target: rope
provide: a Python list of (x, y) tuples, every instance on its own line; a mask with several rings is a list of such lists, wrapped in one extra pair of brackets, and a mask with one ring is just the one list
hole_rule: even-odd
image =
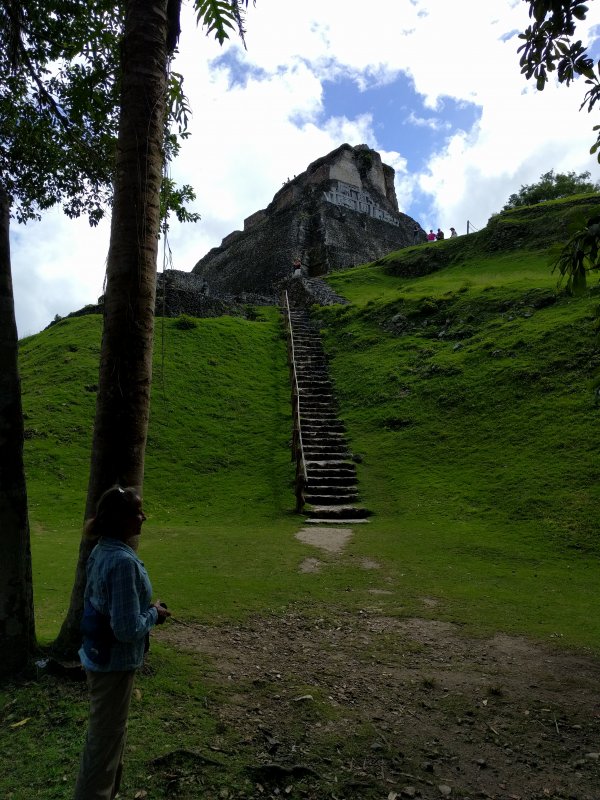
[[(167, 391), (165, 377), (166, 341), (166, 328), (165, 324), (166, 314), (166, 269), (173, 269), (173, 259), (168, 237), (168, 210), (165, 210), (165, 214), (161, 224), (162, 232), (162, 267), (161, 271), (162, 277), (161, 352), (161, 358), (160, 381), (161, 393), (166, 407), (167, 405)], [(170, 178), (170, 165), (166, 157), (163, 160), (162, 174), (163, 172), (163, 182)], [(172, 58), (169, 58), (167, 69), (167, 86), (171, 72)]]

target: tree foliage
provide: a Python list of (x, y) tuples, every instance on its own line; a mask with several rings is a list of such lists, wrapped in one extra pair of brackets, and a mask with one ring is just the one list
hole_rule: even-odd
[[(526, 0), (529, 4), (529, 15), (533, 23), (518, 37), (525, 42), (519, 49), (522, 55), (520, 59), (521, 71), (528, 80), (534, 77), (538, 91), (542, 91), (549, 79), (549, 74), (555, 72), (558, 81), (569, 86), (574, 79), (580, 76), (584, 77), (587, 88), (581, 107), (591, 111), (600, 98), (600, 60), (596, 65), (581, 41), (575, 39), (577, 21), (585, 21), (589, 7), (579, 0)], [(597, 134), (597, 139), (589, 152), (597, 154), (600, 162), (600, 124), (592, 128)]]
[[(169, 131), (169, 105), (180, 135), (186, 136), (187, 102), (181, 92), (182, 76), (168, 77), (170, 62), (180, 31), (179, 18), (180, 0), (162, 0), (153, 4), (143, 0), (126, 0), (120, 68), (120, 107), (110, 244), (107, 262), (103, 330), (86, 516), (92, 516), (99, 496), (114, 482), (134, 486), (142, 493), (152, 370), (157, 248), (161, 217), (167, 207), (173, 209), (181, 221), (194, 218), (184, 207), (185, 201), (193, 198), (193, 190), (187, 185), (178, 191), (164, 175), (164, 161), (177, 152), (178, 141)], [(243, 38), (243, 18), (248, 0), (196, 0), (194, 6), (199, 22), (222, 43), (235, 28)], [(78, 648), (86, 565), (91, 543), (83, 537), (81, 541), (75, 579), (67, 614), (53, 648), (55, 652), (70, 655)]]
[(586, 171), (578, 175), (573, 171), (565, 173), (554, 173), (554, 169), (539, 176), (540, 180), (532, 184), (522, 185), (519, 191), (510, 195), (507, 203), (503, 206), (503, 210), (508, 210), (519, 207), (533, 205), (545, 201), (558, 199), (581, 193), (587, 193), (600, 192), (600, 183), (595, 183), (590, 180), (590, 172)]
[(14, 310), (9, 233), (11, 215), (21, 223), (39, 215), (40, 211), (61, 202), (69, 217), (86, 213), (93, 225), (101, 218), (111, 192), (113, 143), (116, 130), (115, 83), (119, 19), (114, 1), (100, 0), (91, 7), (81, 0), (22, 0), (0, 0), (0, 27), (4, 33), (0, 45), (0, 149), (0, 649), (5, 656), (0, 664), (0, 673), (12, 673), (24, 667), (35, 645), (32, 579), (26, 485), (23, 458), (23, 422), (18, 365), (18, 342)]
[(103, 216), (110, 199), (117, 106), (116, 66), (120, 28), (118, 3), (101, 0), (91, 6), (82, 0), (53, 0), (49, 2), (2, 0), (0, 4), (0, 28), (7, 33), (0, 50), (0, 182), (10, 199), (12, 215), (22, 222), (39, 215), (40, 211), (61, 202), (66, 213), (73, 217), (86, 214), (93, 225)]
[(566, 288), (569, 293), (578, 294), (585, 290), (587, 283), (587, 276), (590, 272), (600, 270), (600, 216), (596, 215), (588, 219), (584, 227), (574, 232), (566, 243), (559, 251), (553, 261), (553, 269), (559, 272)]

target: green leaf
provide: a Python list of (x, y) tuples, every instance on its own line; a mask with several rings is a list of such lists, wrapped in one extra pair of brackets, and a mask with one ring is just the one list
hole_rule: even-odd
[(194, 4), (198, 23), (206, 28), (207, 34), (213, 34), (221, 46), (227, 38), (228, 40), (231, 31), (236, 28), (241, 38), (244, 42), (244, 32), (242, 20), (242, 13), (239, 6), (238, 0), (196, 0)]

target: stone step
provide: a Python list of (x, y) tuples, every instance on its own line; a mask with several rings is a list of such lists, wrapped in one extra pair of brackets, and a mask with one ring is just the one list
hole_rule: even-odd
[(314, 407), (323, 410), (324, 405), (331, 409), (335, 404), (332, 394), (315, 393), (305, 389), (306, 390), (300, 390), (299, 394), (299, 398), (304, 408)]
[(346, 431), (344, 424), (339, 421), (333, 412), (328, 413), (323, 410), (310, 410), (304, 409), (301, 404), (300, 412), (302, 428), (321, 430)]
[(322, 368), (316, 369), (308, 367), (304, 367), (300, 366), (296, 371), (297, 378), (312, 381), (323, 381), (331, 384), (331, 381), (328, 370)]
[(303, 425), (302, 430), (303, 436), (304, 438), (329, 440), (339, 442), (345, 439), (344, 432), (329, 429), (326, 425), (315, 426), (312, 430), (310, 425)]
[(319, 476), (312, 474), (308, 476), (307, 490), (320, 492), (330, 488), (335, 489), (342, 487), (352, 489), (356, 489), (356, 475), (335, 475)]
[(332, 385), (330, 381), (316, 378), (309, 378), (302, 376), (298, 376), (298, 386), (300, 393), (304, 395), (315, 394), (323, 394), (330, 397), (333, 397), (332, 391)]
[(349, 453), (344, 451), (332, 452), (328, 452), (313, 450), (305, 446), (304, 451), (305, 461), (308, 462), (317, 460), (325, 462), (329, 464), (337, 463), (349, 457)]
[(302, 441), (309, 447), (326, 447), (333, 448), (337, 450), (347, 450), (346, 438), (343, 433), (338, 433), (338, 436), (322, 431), (307, 431), (305, 428), (302, 432)]
[(315, 466), (314, 462), (311, 469), (307, 463), (308, 485), (312, 485), (315, 479), (325, 478), (329, 481), (333, 481), (344, 478), (351, 480), (356, 481), (356, 471), (347, 467), (343, 468), (324, 465)]
[(358, 499), (358, 493), (355, 486), (345, 487), (327, 487), (323, 486), (314, 489), (306, 488), (306, 500), (314, 505), (329, 505), (350, 504), (354, 502)]
[(340, 443), (330, 444), (325, 443), (321, 444), (309, 439), (308, 440), (303, 438), (305, 453), (309, 452), (319, 458), (321, 454), (329, 459), (333, 458), (337, 459), (342, 458), (349, 458), (350, 456), (349, 450), (345, 447), (340, 445)]
[(340, 453), (345, 458), (353, 458), (345, 442), (322, 442), (317, 439), (307, 439), (304, 435), (302, 438), (302, 444), (304, 448), (304, 454), (310, 458), (311, 456), (319, 458), (321, 454), (330, 459), (334, 453)]
[(336, 425), (333, 421), (325, 422), (318, 422), (314, 421), (308, 422), (304, 418), (301, 422), (303, 435), (316, 436), (331, 436), (344, 437), (345, 433), (345, 427), (340, 424)]
[(300, 413), (300, 427), (307, 474), (305, 497), (307, 504), (307, 522), (342, 523), (346, 524), (366, 522), (369, 512), (356, 504), (359, 495), (357, 486), (356, 469), (350, 453), (345, 435), (345, 426), (338, 418), (333, 385), (318, 329), (310, 324), (308, 313), (303, 310), (290, 311), (290, 322), (292, 326)]
[(306, 488), (306, 491), (311, 494), (316, 494), (324, 496), (331, 496), (358, 495), (358, 490), (356, 484), (349, 483), (345, 485), (332, 485), (328, 483), (324, 483), (316, 486), (313, 482), (309, 482)]
[(324, 525), (322, 524), (331, 525), (354, 525), (366, 523), (369, 523), (369, 517), (361, 518), (342, 518), (338, 519), (332, 518), (327, 519), (325, 518), (322, 519), (317, 517), (306, 517), (304, 521), (307, 524)]
[(352, 505), (342, 505), (338, 506), (326, 505), (316, 505), (306, 511), (307, 516), (311, 518), (317, 518), (325, 520), (334, 519), (345, 519), (343, 520), (365, 518), (370, 516), (369, 510)]

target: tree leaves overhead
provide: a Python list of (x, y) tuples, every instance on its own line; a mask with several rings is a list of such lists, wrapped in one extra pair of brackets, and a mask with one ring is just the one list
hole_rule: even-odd
[(594, 216), (588, 220), (586, 225), (582, 229), (575, 231), (553, 260), (553, 270), (560, 271), (561, 281), (565, 278), (565, 287), (569, 293), (578, 294), (585, 290), (587, 281), (587, 274), (592, 271), (598, 271), (600, 267), (600, 216)]
[[(584, 77), (587, 88), (581, 107), (591, 111), (600, 98), (600, 60), (596, 65), (579, 39), (574, 41), (577, 21), (585, 21), (589, 8), (579, 0), (529, 0), (529, 16), (535, 21), (518, 37), (525, 42), (519, 49), (521, 71), (527, 79), (535, 79), (537, 90), (542, 91), (549, 79), (549, 73), (556, 72), (557, 81), (568, 85), (579, 76)], [(591, 149), (590, 153), (596, 153), (600, 147), (600, 133)], [(598, 133), (600, 126), (595, 126), (594, 131)]]
[(118, 87), (117, 82), (122, 10), (121, 3), (98, 0), (92, 5), (82, 0), (52, 0), (42, 3), (37, 0), (0, 0), (0, 25), (6, 33), (0, 44), (0, 181), (11, 200), (13, 213), (20, 222), (39, 215), (39, 211), (62, 202), (65, 212), (72, 217), (87, 214), (91, 224), (96, 224), (110, 202), (114, 144), (118, 110)]
[(206, 28), (207, 35), (213, 34), (221, 46), (229, 37), (231, 32), (237, 32), (245, 46), (245, 38), (244, 17), (248, 4), (248, 0), (196, 0), (194, 7), (196, 12), (198, 24)]

